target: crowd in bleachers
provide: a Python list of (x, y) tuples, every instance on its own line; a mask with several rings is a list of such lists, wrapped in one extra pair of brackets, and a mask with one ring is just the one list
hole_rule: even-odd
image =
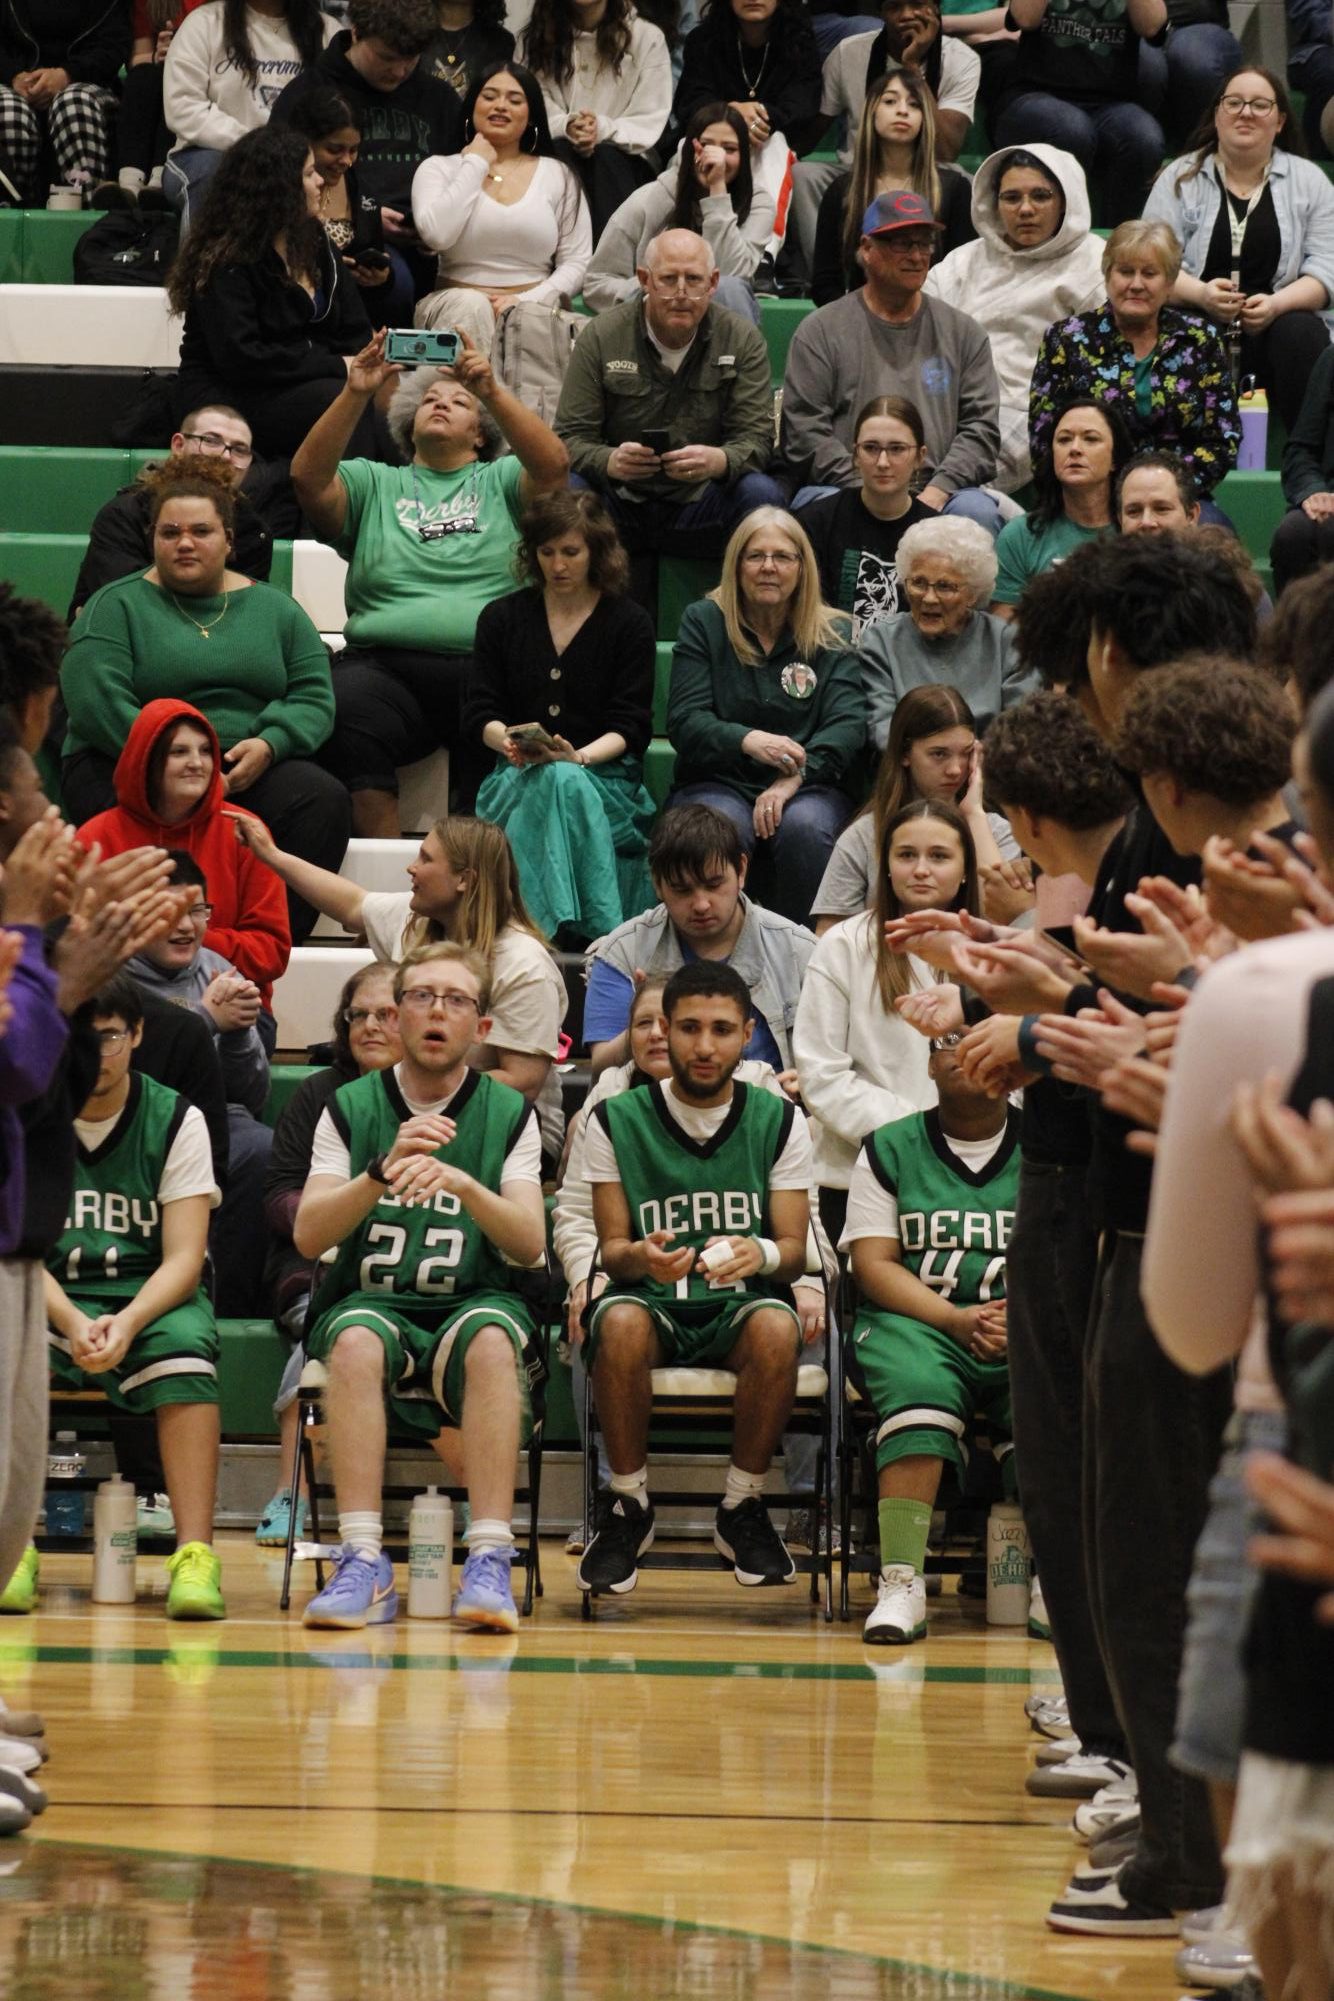
[[(782, 1585), (835, 1534), (792, 1415), (802, 1357), (821, 1358), (873, 1418), (863, 1475), (877, 1578), (863, 1639), (907, 1648), (927, 1635), (927, 1548), (943, 1476), (966, 1483), (979, 1419), (1033, 1540), (1035, 1627), (1053, 1638), (1064, 1690), (1029, 1711), (1043, 1744), (1029, 1790), (1072, 1801), (1091, 1854), (1047, 1914), (1060, 1932), (1187, 1938), (1182, 1978), (1275, 2001), (1327, 2001), (1334, 1977), (1332, 1651), (1334, 1196), (1327, 1019), (1334, 964), (1334, 539), (1334, 185), (1308, 153), (1334, 141), (1330, 10), (1292, 0), (1290, 82), (1243, 56), (1220, 0), (1024, 0), (942, 13), (938, 0), (886, 0), (879, 16), (763, 0), (635, 8), (626, 0), (540, 0), (506, 26), (493, 0), (231, 1), (0, 0), (0, 190), (18, 202), (180, 215), (166, 298), (182, 329), (169, 453), (97, 512), (65, 627), (0, 584), (0, 1611), (34, 1606), (48, 1383), (106, 1391), (122, 1459), (173, 1522), (168, 1617), (225, 1617), (213, 1525), (227, 1318), (270, 1315), (285, 1339), (279, 1481), (256, 1535), (278, 1545), (308, 1519), (295, 1476), (299, 1385), (318, 1377), (341, 1552), (305, 1621), (354, 1628), (397, 1615), (381, 1505), (388, 1446), (427, 1441), (469, 1500), (456, 1623), (513, 1632), (514, 1479), (551, 1299), (596, 1418), (597, 1504), (576, 1572), (583, 1593), (629, 1593), (657, 1530), (648, 1457), (655, 1369), (720, 1368), (735, 1377), (732, 1446), (712, 1540), (742, 1586)], [(302, 1084), (269, 1126), (271, 1062), (285, 1041), (276, 984), (314, 969), (322, 918), (364, 943)], [(1272, 543), (1272, 598), (1225, 509), (1244, 424), (1267, 397), (1289, 510)], [(399, 889), (361, 883), (348, 843), (402, 841), (401, 774), (442, 749), (449, 767)], [(328, 635), (271, 576), (275, 542), (319, 540), (346, 563), (343, 628)], [(33, 1786), (0, 1710), (0, 1829), (27, 1824)], [(764, 300), (812, 299), (773, 381)], [(669, 562), (707, 578), (657, 658)], [(657, 719), (675, 762), (663, 810), (644, 780)], [(781, 1531), (763, 1496), (780, 1445), (797, 1509)], [(582, 1050), (561, 1033), (576, 962), (583, 962)]]

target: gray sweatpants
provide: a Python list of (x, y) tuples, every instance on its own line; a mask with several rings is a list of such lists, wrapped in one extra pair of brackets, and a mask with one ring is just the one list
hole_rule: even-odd
[(0, 1590), (7, 1584), (32, 1536), (44, 1488), (48, 1451), (49, 1363), (43, 1268), (38, 1259), (0, 1258)]

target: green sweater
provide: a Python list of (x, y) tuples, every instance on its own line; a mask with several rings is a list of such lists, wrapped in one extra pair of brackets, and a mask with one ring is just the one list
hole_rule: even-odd
[[(79, 614), (61, 672), (61, 686), (70, 724), (63, 748), (66, 757), (86, 747), (118, 759), (142, 705), (166, 696), (191, 703), (209, 719), (225, 750), (246, 737), (262, 737), (278, 760), (312, 755), (329, 737), (335, 715), (328, 655), (310, 618), (284, 593), (261, 582), (228, 594), (225, 615), (219, 620), (223, 597), (181, 600), (137, 575), (113, 581), (94, 593)], [(207, 640), (197, 627), (210, 625)]]
[(850, 650), (823, 648), (808, 661), (801, 659), (789, 632), (755, 668), (741, 664), (729, 643), (721, 608), (708, 598), (689, 606), (683, 615), (673, 657), (667, 729), (678, 754), (674, 782), (680, 786), (714, 779), (730, 784), (752, 800), (783, 774), (742, 752), (741, 741), (752, 728), (788, 736), (802, 743), (807, 752), (804, 784), (847, 789), (866, 736), (866, 704), (856, 655)]

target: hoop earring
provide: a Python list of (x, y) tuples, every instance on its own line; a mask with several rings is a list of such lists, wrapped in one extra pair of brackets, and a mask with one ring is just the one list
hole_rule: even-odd
[[(535, 129), (530, 126), (522, 143), (525, 150), (535, 154), (538, 149), (538, 138)], [(526, 143), (530, 140), (531, 144)]]
[(465, 144), (470, 142), (475, 133), (473, 118), (470, 116), (465, 119)]

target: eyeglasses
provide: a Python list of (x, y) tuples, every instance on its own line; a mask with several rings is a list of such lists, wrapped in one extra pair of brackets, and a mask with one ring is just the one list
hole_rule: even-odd
[(131, 1037), (132, 1033), (131, 1029), (106, 1029), (94, 1031), (95, 1038), (103, 1049), (115, 1049)]
[(1265, 117), (1277, 109), (1276, 100), (1272, 98), (1247, 98), (1233, 94), (1227, 94), (1220, 101), (1220, 108), (1232, 116), (1237, 116), (1246, 111), (1258, 117)]
[(859, 442), (855, 447), (856, 452), (863, 457), (874, 462), (904, 458), (913, 455), (919, 447), (912, 443), (898, 443), (887, 445), (880, 445), (867, 442)]
[(416, 987), (402, 991), (401, 1004), (425, 1012), (438, 1003), (449, 1013), (462, 1014), (470, 1010), (481, 1013), (478, 999), (455, 990), (443, 992), (429, 988)]
[(1027, 204), (1037, 208), (1047, 207), (1059, 199), (1052, 189), (1038, 189), (1031, 191), (1010, 191), (999, 194), (997, 198), (998, 205), (1010, 209), (1017, 209)]
[(396, 1006), (391, 1004), (376, 1008), (349, 1007), (343, 1010), (342, 1021), (350, 1028), (362, 1026), (369, 1022), (377, 1025), (394, 1021), (398, 1011)]
[(191, 923), (207, 925), (212, 916), (214, 907), (211, 903), (201, 902), (188, 908), (183, 914)]
[(187, 440), (198, 443), (204, 454), (230, 456), (237, 464), (249, 463), (255, 455), (251, 446), (227, 441), (218, 434), (211, 432), (199, 433), (181, 433)]
[(742, 555), (742, 563), (753, 568), (760, 568), (769, 565), (784, 569), (798, 565), (801, 559), (796, 553), (768, 551), (754, 552), (748, 551)]
[(963, 594), (964, 587), (956, 581), (931, 579), (918, 576), (912, 576), (904, 580), (904, 586), (907, 591), (916, 595), (933, 594), (944, 601), (949, 601), (957, 598)]
[(656, 289), (666, 292), (684, 290), (689, 296), (698, 296), (709, 288), (710, 276), (694, 274), (682, 274), (668, 275), (656, 272), (650, 272), (650, 281)]
[(932, 1053), (955, 1049), (963, 1039), (963, 1031), (952, 1031), (931, 1040), (928, 1047)]

